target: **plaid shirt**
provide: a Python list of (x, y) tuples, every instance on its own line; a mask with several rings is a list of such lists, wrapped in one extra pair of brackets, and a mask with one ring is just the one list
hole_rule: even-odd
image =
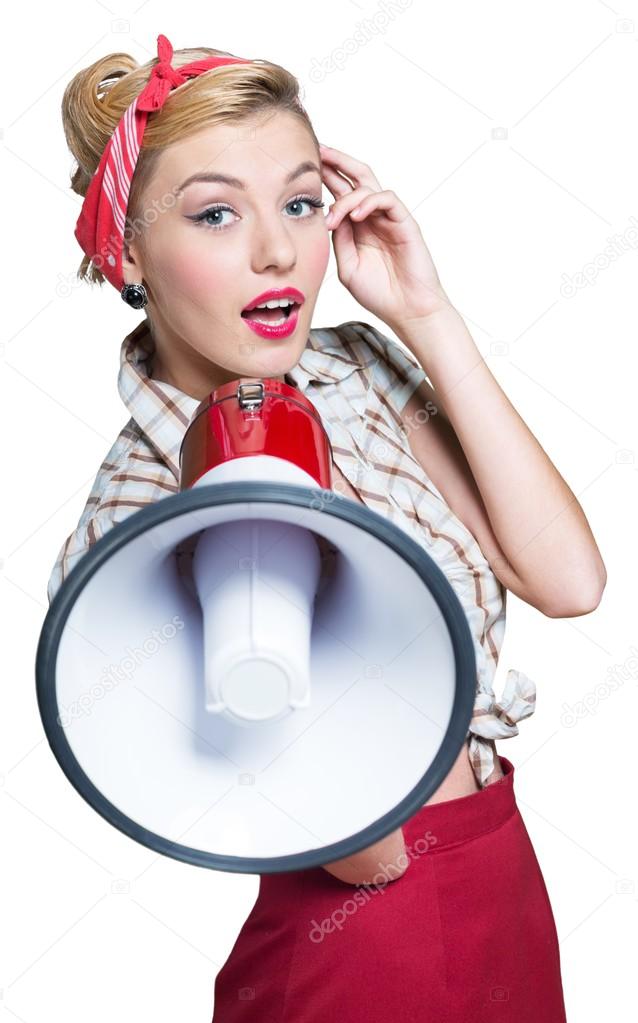
[[(504, 634), (506, 590), (493, 573), (474, 536), (448, 506), (444, 498), (411, 453), (400, 415), (407, 401), (426, 374), (409, 351), (364, 322), (349, 321), (332, 328), (310, 329), (305, 352), (284, 379), (305, 394), (317, 409), (329, 437), (336, 464), (367, 506), (388, 518), (422, 545), (443, 571), (464, 608), (473, 638), (477, 665), (477, 689), (473, 715), (467, 734), (470, 761), (480, 786), (487, 785), (495, 763), (495, 741), (518, 734), (517, 722), (535, 712), (536, 684), (520, 671), (509, 669), (502, 697), (496, 701), (492, 685)], [(112, 527), (143, 506), (179, 491), (179, 446), (199, 400), (149, 376), (146, 363), (154, 345), (145, 319), (122, 341), (118, 389), (130, 415), (99, 469), (77, 527), (61, 546), (47, 588), (49, 603), (80, 557)]]

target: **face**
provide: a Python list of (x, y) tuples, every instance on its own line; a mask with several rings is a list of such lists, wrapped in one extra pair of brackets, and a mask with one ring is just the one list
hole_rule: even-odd
[[(316, 299), (329, 260), (330, 242), (322, 208), (312, 204), (322, 202), (321, 162), (311, 135), (295, 115), (278, 111), (241, 124), (211, 127), (163, 151), (142, 200), (142, 229), (130, 242), (123, 261), (125, 283), (144, 282), (150, 300), (146, 306), (156, 346), (153, 375), (200, 399), (222, 384), (241, 377), (282, 378), (298, 361), (306, 345)], [(258, 336), (240, 313), (267, 289), (294, 287), (304, 296), (293, 333), (287, 337), (276, 339)], [(194, 181), (181, 188), (188, 178), (199, 174), (231, 177), (238, 181)], [(315, 166), (296, 172), (308, 161)]]

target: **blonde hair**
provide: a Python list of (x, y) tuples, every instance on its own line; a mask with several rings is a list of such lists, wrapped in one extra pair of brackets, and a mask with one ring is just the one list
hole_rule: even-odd
[[(149, 114), (130, 190), (125, 233), (140, 215), (141, 198), (162, 149), (199, 131), (205, 126), (234, 123), (262, 112), (281, 110), (293, 113), (306, 125), (319, 154), (319, 143), (300, 98), (298, 79), (281, 66), (264, 60), (256, 60), (248, 64), (223, 65), (189, 80), (170, 92), (162, 108)], [(71, 189), (84, 197), (106, 146), (124, 112), (146, 85), (157, 57), (141, 65), (127, 53), (114, 53), (101, 58), (75, 75), (66, 87), (62, 101), (62, 118), (67, 144), (78, 165), (71, 176)], [(171, 63), (174, 68), (211, 56), (239, 56), (225, 51), (207, 48), (183, 48), (174, 51)], [(102, 284), (106, 278), (85, 254), (77, 273), (79, 279)]]

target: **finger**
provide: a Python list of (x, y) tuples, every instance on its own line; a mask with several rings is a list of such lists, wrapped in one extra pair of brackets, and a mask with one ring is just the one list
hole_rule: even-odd
[(353, 204), (349, 214), (354, 221), (362, 221), (375, 210), (383, 210), (390, 220), (401, 223), (411, 214), (395, 193), (391, 190), (384, 190), (367, 196), (359, 203)]
[(320, 143), (320, 154), (322, 159), (336, 166), (345, 173), (358, 185), (366, 185), (376, 191), (381, 191), (381, 186), (369, 165), (350, 156), (332, 147), (328, 147)]
[(319, 148), (321, 159), (340, 168), (350, 176), (361, 180), (366, 177), (376, 179), (369, 164), (364, 164), (362, 160), (357, 160), (346, 152), (336, 149), (333, 146), (325, 145), (320, 141)]
[(333, 174), (337, 174), (342, 181), (345, 181), (353, 188), (364, 185), (378, 191), (381, 187), (377, 180), (370, 170), (368, 174), (365, 173), (357, 174), (351, 169), (347, 169), (337, 161), (331, 161), (327, 159), (322, 159), (322, 167)]
[(356, 270), (358, 259), (358, 253), (353, 233), (353, 225), (346, 216), (332, 233), (332, 241), (336, 259), (338, 279), (346, 286), (352, 274)]
[(355, 186), (331, 168), (324, 164), (322, 168), (322, 173), (324, 182), (332, 193), (335, 199), (352, 191)]
[(360, 187), (339, 198), (332, 206), (324, 221), (330, 229), (336, 229), (339, 225), (352, 209), (356, 208), (364, 199), (372, 194), (367, 187)]

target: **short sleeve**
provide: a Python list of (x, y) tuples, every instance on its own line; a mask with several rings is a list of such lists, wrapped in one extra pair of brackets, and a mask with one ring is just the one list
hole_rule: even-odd
[(59, 589), (80, 560), (111, 528), (147, 504), (175, 492), (178, 488), (169, 468), (157, 458), (133, 420), (128, 420), (108, 452), (99, 469), (77, 525), (61, 546), (51, 572), (47, 587), (47, 596), (50, 605)]
[(412, 353), (404, 346), (386, 336), (375, 327), (363, 322), (359, 322), (353, 325), (377, 355), (378, 359), (374, 372), (374, 383), (376, 388), (380, 390), (388, 403), (399, 417), (407, 402), (422, 381), (427, 379), (427, 375)]
[(103, 534), (103, 527), (96, 517), (92, 517), (86, 522), (75, 529), (67, 538), (60, 549), (51, 573), (47, 586), (47, 596), (50, 605), (58, 590), (78, 561)]

